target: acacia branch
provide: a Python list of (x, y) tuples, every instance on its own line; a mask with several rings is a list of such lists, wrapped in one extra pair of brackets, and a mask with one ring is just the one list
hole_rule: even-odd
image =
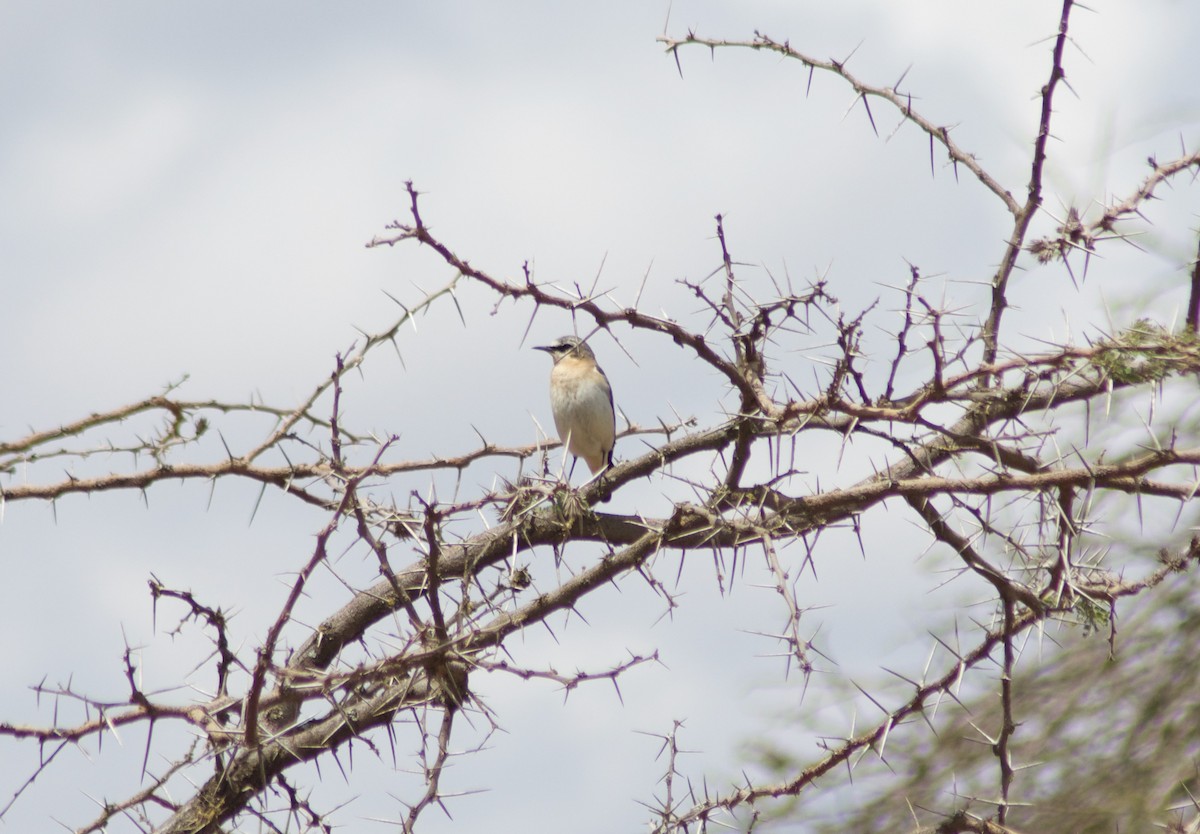
[(1068, 23), (1075, 0), (1063, 0), (1058, 30), (1054, 43), (1049, 76), (1041, 91), (1041, 110), (1037, 135), (1035, 139), (1026, 201), (1014, 218), (1014, 226), (999, 267), (992, 279), (992, 298), (988, 316), (984, 323), (981, 335), (984, 344), (983, 363), (995, 362), (1000, 349), (999, 336), (1003, 313), (1008, 305), (1007, 286), (1034, 216), (1042, 204), (1043, 172), (1046, 160), (1055, 91), (1064, 77), (1063, 57), (1068, 35)]
[[(1002, 627), (987, 630), (974, 649), (955, 658), (941, 675), (932, 681), (916, 683), (914, 693), (908, 700), (889, 711), (885, 718), (866, 731), (844, 739), (823, 757), (802, 768), (794, 778), (776, 783), (745, 787), (707, 798), (675, 813), (652, 829), (657, 834), (691, 831), (699, 822), (714, 820), (717, 812), (731, 812), (743, 806), (752, 806), (764, 800), (798, 795), (836, 768), (851, 761), (859, 753), (875, 748), (882, 757), (884, 743), (890, 733), (910, 720), (925, 713), (929, 704), (943, 696), (952, 696), (967, 671), (992, 660), (992, 654), (999, 647), (1011, 647), (1018, 636), (1042, 623), (1054, 613), (1044, 606), (1040, 611), (1027, 610), (1006, 619)], [(1161, 583), (1174, 574), (1194, 567), (1200, 560), (1200, 540), (1194, 540), (1183, 552), (1141, 582), (1122, 583), (1119, 587), (1108, 586), (1113, 597), (1132, 595)], [(994, 830), (985, 828), (956, 830)]]
[(832, 59), (823, 60), (797, 50), (787, 40), (780, 42), (756, 31), (753, 40), (735, 40), (704, 38), (690, 32), (683, 38), (658, 37), (658, 42), (664, 44), (667, 52), (678, 60), (679, 49), (689, 46), (702, 46), (712, 50), (720, 48), (740, 48), (769, 51), (800, 62), (803, 66), (828, 72), (844, 80), (864, 103), (870, 98), (878, 98), (892, 104), (904, 119), (914, 124), (930, 137), (931, 147), (935, 142), (944, 148), (952, 162), (965, 167), (1016, 216), (1020, 215), (1021, 207), (1007, 190), (980, 165), (974, 155), (959, 147), (951, 137), (949, 127), (938, 125), (913, 108), (911, 95), (894, 88), (869, 84), (859, 79), (847, 69), (845, 62)]

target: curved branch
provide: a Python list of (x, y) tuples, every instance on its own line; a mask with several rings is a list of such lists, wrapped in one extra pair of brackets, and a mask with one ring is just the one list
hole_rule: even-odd
[(807, 67), (831, 73), (845, 80), (864, 102), (869, 98), (878, 98), (888, 102), (898, 110), (904, 119), (913, 123), (930, 137), (931, 147), (935, 141), (945, 149), (951, 161), (968, 169), (980, 183), (1002, 201), (1008, 211), (1016, 217), (1020, 215), (1022, 207), (1005, 188), (982, 167), (973, 154), (964, 150), (950, 138), (950, 127), (937, 125), (913, 108), (911, 94), (902, 93), (895, 87), (886, 87), (868, 84), (849, 72), (844, 63), (831, 59), (823, 60), (801, 52), (792, 47), (789, 41), (777, 41), (756, 31), (753, 41), (703, 38), (690, 32), (683, 38), (658, 37), (657, 41), (665, 45), (668, 53), (678, 58), (678, 51), (683, 47), (695, 45), (710, 48), (744, 48), (757, 51), (766, 50), (797, 61)]

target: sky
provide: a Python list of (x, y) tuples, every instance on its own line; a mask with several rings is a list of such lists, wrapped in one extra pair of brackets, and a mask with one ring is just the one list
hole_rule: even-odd
[[(654, 39), (664, 33), (748, 39), (756, 29), (819, 57), (845, 58), (864, 81), (903, 85), (925, 115), (946, 125), (1016, 195), (1024, 189), (1041, 85), (1057, 20), (1056, 4), (889, 0), (745, 2), (234, 4), (44, 3), (7, 0), (0, 14), (0, 338), (5, 356), (0, 441), (144, 398), (183, 381), (181, 397), (294, 405), (331, 372), (335, 355), (379, 330), (453, 275), (416, 247), (369, 249), (364, 245), (407, 211), (406, 181), (423, 191), (423, 217), (452, 249), (489, 273), (514, 279), (527, 263), (540, 282), (605, 286), (616, 301), (686, 319), (697, 311), (679, 279), (701, 280), (718, 262), (713, 216), (722, 213), (730, 246), (751, 285), (828, 278), (846, 311), (856, 312), (907, 279), (909, 262), (936, 279), (946, 302), (975, 312), (1008, 226), (999, 203), (966, 175), (929, 158), (927, 139), (876, 103), (877, 135), (843, 83), (759, 52), (683, 50), (678, 67)], [(453, 789), (472, 792), (426, 820), (430, 832), (483, 825), (498, 833), (569, 826), (580, 833), (640, 828), (663, 765), (654, 736), (683, 720), (690, 775), (721, 785), (739, 777), (746, 742), (765, 735), (806, 738), (783, 723), (804, 689), (754, 632), (770, 630), (772, 592), (744, 584), (722, 599), (707, 566), (686, 566), (687, 603), (668, 618), (647, 588), (629, 581), (554, 634), (530, 633), (520, 646), (530, 664), (600, 669), (658, 649), (663, 664), (628, 674), (619, 698), (605, 685), (582, 688), (566, 700), (549, 685), (489, 679), (484, 685), (504, 731), (466, 733), (488, 749), (455, 763)], [(258, 490), (224, 482), (3, 507), (0, 522), (6, 673), (0, 685), (0, 720), (50, 721), (28, 687), (43, 679), (122, 699), (121, 651), (138, 645), (148, 681), (204, 684), (199, 640), (169, 637), (169, 613), (153, 610), (145, 585), (151, 575), (232, 608), (244, 643), (260, 641), (325, 519), (268, 493), (253, 513)], [(1130, 193), (1146, 171), (1145, 159), (1195, 147), (1200, 111), (1194, 39), (1200, 8), (1183, 0), (1099, 1), (1076, 13), (1056, 120), (1043, 234), (1064, 209)], [(415, 458), (464, 450), (478, 441), (530, 444), (549, 423), (545, 357), (528, 349), (574, 329), (565, 314), (538, 315), (463, 286), (459, 306), (439, 305), (347, 384), (346, 415), (360, 430), (398, 436), (397, 455)], [(864, 525), (864, 558), (854, 535), (830, 532), (831, 561), (801, 600), (819, 608), (824, 648), (841, 673), (877, 680), (880, 666), (925, 657), (931, 623), (944, 624), (969, 584), (929, 592), (934, 567), (912, 527), (885, 519)], [(1086, 320), (1127, 321), (1149, 297), (1164, 319), (1185, 300), (1181, 271), (1194, 251), (1196, 197), (1173, 191), (1152, 210), (1145, 242), (1155, 268), (1130, 279), (1116, 250), (1078, 290), (1063, 274), (1030, 263), (1014, 284), (1012, 327), (1030, 341), (1087, 334)], [(596, 343), (625, 419), (644, 426), (691, 416), (712, 423), (724, 407), (719, 381), (647, 336), (623, 334), (622, 344)], [(50, 816), (74, 828), (92, 817), (98, 795), (114, 800), (135, 790), (143, 742), (128, 738), (119, 750), (67, 752), (5, 817), (11, 830), (44, 830)], [(413, 787), (363, 754), (350, 788), (328, 767), (316, 795), (349, 831), (384, 831)], [(852, 483), (882, 458), (814, 444), (803, 449), (813, 484)], [(27, 779), (36, 750), (0, 753), (0, 802)], [(658, 484), (615, 503), (614, 511), (651, 511), (665, 502)], [(325, 576), (304, 612), (320, 617), (342, 590)], [(512, 472), (472, 468), (462, 490), (481, 489)], [(820, 343), (793, 361), (815, 387)], [(349, 553), (340, 569), (368, 580), (372, 565)], [(233, 443), (254, 437), (254, 426), (228, 426)], [(846, 708), (805, 701), (845, 722)], [(1, 474), (0, 485), (43, 473)]]

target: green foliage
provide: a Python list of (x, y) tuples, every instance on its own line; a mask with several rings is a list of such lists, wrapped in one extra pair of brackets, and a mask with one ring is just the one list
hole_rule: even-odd
[(1113, 339), (1100, 342), (1091, 362), (1114, 381), (1126, 385), (1160, 381), (1175, 373), (1194, 369), (1199, 354), (1197, 335), (1189, 331), (1174, 335), (1157, 323), (1143, 317)]
[(1095, 633), (1107, 633), (1111, 626), (1111, 610), (1109, 606), (1081, 596), (1075, 603), (1074, 610), (1083, 628), (1082, 633), (1085, 637)]

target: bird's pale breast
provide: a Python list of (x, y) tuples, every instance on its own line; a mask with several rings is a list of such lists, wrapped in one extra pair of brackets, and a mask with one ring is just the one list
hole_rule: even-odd
[(590, 363), (568, 357), (559, 361), (551, 372), (551, 404), (556, 428), (561, 439), (566, 442), (571, 453), (586, 460), (591, 468), (598, 469), (606, 460), (615, 440), (615, 426), (610, 387), (605, 377)]

